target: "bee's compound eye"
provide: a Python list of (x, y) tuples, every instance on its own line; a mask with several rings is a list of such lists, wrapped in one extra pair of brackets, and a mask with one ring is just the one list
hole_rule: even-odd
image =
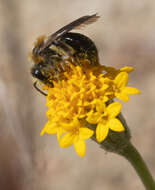
[(31, 72), (32, 76), (39, 79), (40, 80), (45, 80), (45, 77), (44, 76), (39, 69), (32, 69)]

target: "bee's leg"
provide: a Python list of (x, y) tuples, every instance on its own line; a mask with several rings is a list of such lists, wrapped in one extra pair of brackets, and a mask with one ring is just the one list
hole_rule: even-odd
[(47, 94), (45, 93), (37, 87), (37, 82), (36, 80), (33, 84), (34, 88), (39, 92), (45, 96), (47, 96)]

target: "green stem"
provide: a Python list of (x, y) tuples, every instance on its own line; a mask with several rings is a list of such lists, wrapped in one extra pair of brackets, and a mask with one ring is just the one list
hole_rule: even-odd
[[(100, 147), (108, 152), (112, 152), (120, 155), (127, 159), (135, 169), (140, 178), (144, 185), (146, 189), (147, 190), (155, 190), (155, 182), (152, 176), (143, 159), (139, 153), (136, 149), (131, 143), (130, 141), (131, 139), (130, 131), (125, 119), (121, 113), (120, 113), (117, 118), (119, 119), (125, 128), (125, 131), (121, 132), (115, 132), (110, 130), (107, 137), (103, 142), (99, 143), (97, 141), (95, 135), (92, 138), (96, 143), (100, 144)], [(96, 131), (96, 126), (94, 125), (87, 124), (87, 127), (95, 131)]]
[(144, 161), (139, 153), (134, 146), (130, 143), (127, 143), (129, 144), (125, 147), (124, 148), (120, 153), (119, 151), (119, 154), (127, 159), (135, 169), (140, 178), (144, 185), (146, 189), (147, 190), (155, 190), (155, 181), (154, 181), (152, 176)]

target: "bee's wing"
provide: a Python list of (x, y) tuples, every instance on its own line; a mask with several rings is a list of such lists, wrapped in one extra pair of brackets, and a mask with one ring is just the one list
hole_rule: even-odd
[(90, 24), (94, 22), (96, 22), (99, 17), (97, 14), (92, 14), (94, 15), (88, 15), (81, 17), (78, 19), (63, 27), (53, 34), (49, 36), (43, 47), (42, 46), (41, 51), (46, 48), (50, 46), (53, 42), (54, 41), (56, 40), (63, 35), (70, 31), (74, 29), (79, 29), (85, 26), (86, 25)]

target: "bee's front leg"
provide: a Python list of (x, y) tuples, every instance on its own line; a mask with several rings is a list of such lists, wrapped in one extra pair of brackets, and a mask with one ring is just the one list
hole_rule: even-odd
[(37, 87), (37, 82), (36, 80), (33, 84), (34, 88), (39, 92), (45, 96), (46, 96), (48, 95)]

